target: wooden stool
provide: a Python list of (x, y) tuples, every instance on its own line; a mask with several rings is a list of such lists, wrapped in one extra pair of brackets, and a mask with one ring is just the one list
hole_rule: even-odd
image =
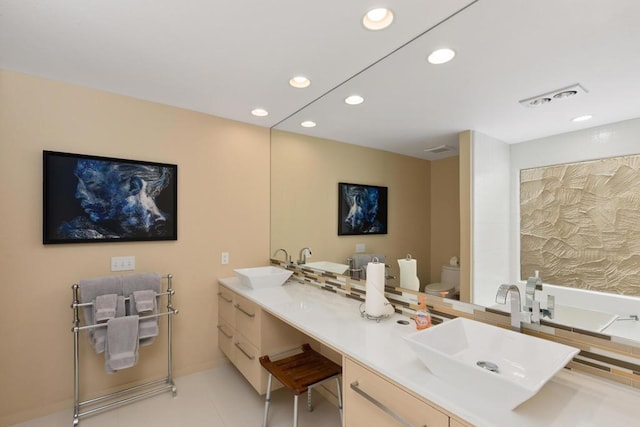
[(273, 376), (294, 394), (294, 419), (293, 426), (298, 427), (298, 398), (300, 394), (307, 392), (307, 409), (311, 412), (311, 388), (320, 383), (335, 377), (337, 384), (337, 393), (339, 409), (342, 417), (342, 408), (341, 389), (339, 376), (342, 371), (340, 366), (312, 349), (309, 344), (302, 344), (302, 352), (276, 361), (271, 361), (268, 355), (259, 358), (260, 363), (269, 373), (263, 423), (263, 427), (267, 427), (267, 422), (272, 381)]

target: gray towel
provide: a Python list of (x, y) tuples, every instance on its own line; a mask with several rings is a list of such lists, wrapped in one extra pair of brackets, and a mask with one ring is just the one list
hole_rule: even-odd
[(137, 273), (122, 276), (123, 294), (125, 297), (129, 297), (136, 291), (147, 290), (151, 290), (157, 293), (161, 293), (162, 279), (160, 275), (156, 273)]
[[(145, 318), (145, 315), (156, 314), (157, 312), (157, 308), (155, 292), (148, 291), (154, 293), (151, 302), (152, 306), (150, 311), (145, 312), (139, 319), (139, 325), (138, 334), (140, 341), (140, 345), (143, 346), (151, 345), (153, 342), (153, 338), (159, 334), (158, 322), (158, 317), (149, 318)], [(143, 314), (138, 312), (138, 303), (130, 300), (130, 306), (131, 314)], [(144, 291), (135, 291), (134, 295), (138, 294), (138, 292), (146, 292)]]
[(94, 315), (94, 319), (96, 323), (103, 323), (112, 318), (116, 317), (116, 309), (118, 296), (119, 295), (115, 294), (98, 295), (93, 303)]
[[(91, 333), (89, 337), (90, 339), (90, 343), (96, 352), (96, 353), (100, 354), (104, 352), (105, 348), (105, 344), (107, 332), (107, 327), (101, 327), (90, 330)], [(117, 301), (115, 317), (123, 317), (126, 315), (125, 308), (125, 303), (124, 296), (118, 296)]]
[[(123, 295), (122, 288), (122, 281), (121, 276), (107, 276), (88, 279), (83, 279), (79, 281), (79, 295), (80, 303), (91, 303), (95, 300), (97, 296), (108, 294), (114, 294)], [(104, 335), (101, 339), (100, 335), (107, 334), (100, 328), (96, 329), (91, 329), (87, 331), (87, 337), (91, 345), (99, 354), (105, 350), (102, 344), (96, 346), (96, 341), (104, 342)], [(91, 304), (90, 306), (81, 307), (85, 325), (91, 325), (95, 323), (94, 318), (94, 308)], [(97, 333), (98, 337), (93, 336)]]
[(155, 306), (156, 293), (152, 290), (143, 290), (139, 291), (133, 291), (133, 298), (135, 305), (135, 311), (139, 314), (149, 314), (153, 313)]
[(132, 316), (118, 317), (111, 319), (107, 322), (107, 335), (105, 345), (105, 370), (108, 372), (116, 371), (134, 366), (137, 362), (138, 356), (138, 325), (139, 319), (137, 315)]
[[(79, 291), (80, 303), (90, 303), (94, 301), (97, 296), (111, 294), (123, 295), (122, 279), (121, 276), (106, 276), (80, 280), (79, 285)], [(90, 325), (95, 323), (93, 315), (93, 306), (86, 306), (82, 308), (85, 321), (85, 324)]]

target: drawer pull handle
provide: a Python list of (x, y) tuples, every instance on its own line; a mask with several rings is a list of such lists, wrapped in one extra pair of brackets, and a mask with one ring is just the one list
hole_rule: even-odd
[(236, 304), (235, 307), (237, 309), (246, 315), (251, 318), (253, 318), (255, 317), (255, 313), (252, 313), (248, 312), (242, 308), (239, 304)]
[(236, 342), (234, 345), (250, 360), (254, 360), (255, 358), (255, 356), (251, 355), (244, 350), (240, 345), (239, 342)]
[(232, 335), (228, 334), (224, 329), (222, 325), (218, 325), (217, 327), (220, 332), (222, 332), (223, 335), (228, 338), (232, 338)]
[[(350, 384), (350, 388), (373, 404), (389, 415), (401, 424), (406, 427), (415, 427), (403, 418), (397, 414), (385, 405), (358, 387), (360, 382), (356, 381)], [(423, 427), (427, 427), (426, 425)]]
[(233, 302), (232, 301), (232, 299), (225, 296), (222, 292), (218, 292), (217, 295), (225, 301), (229, 303)]

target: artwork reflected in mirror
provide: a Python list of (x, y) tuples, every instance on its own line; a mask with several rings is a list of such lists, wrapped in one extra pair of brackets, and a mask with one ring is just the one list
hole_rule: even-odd
[(546, 282), (564, 286), (630, 296), (640, 296), (640, 196), (640, 154), (521, 170), (520, 184), (521, 278), (531, 276), (536, 269), (541, 272)]
[(338, 235), (355, 235), (378, 234), (387, 234), (387, 187), (376, 186), (345, 183), (339, 183), (339, 193)]
[(43, 244), (155, 240), (177, 240), (177, 165), (45, 151), (43, 155)]

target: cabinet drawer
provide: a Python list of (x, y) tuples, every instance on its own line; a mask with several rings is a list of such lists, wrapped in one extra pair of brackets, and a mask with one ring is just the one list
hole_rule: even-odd
[(233, 340), (233, 362), (238, 369), (260, 395), (266, 392), (266, 374), (259, 362), (259, 358), (261, 355), (256, 347), (250, 343), (247, 339), (240, 334), (236, 333)]
[(236, 331), (243, 335), (254, 346), (259, 347), (261, 310), (258, 305), (241, 296), (236, 294), (234, 297), (235, 319), (235, 327)]
[(232, 327), (219, 315), (217, 328), (218, 330), (218, 343), (220, 348), (225, 355), (233, 362), (234, 353), (233, 348), (233, 339), (234, 331)]
[[(418, 427), (448, 427), (450, 421), (448, 416), (406, 392), (385, 379), (347, 358), (345, 366), (345, 379), (344, 383), (345, 395), (345, 427), (373, 426), (380, 427), (396, 427), (405, 425), (388, 413), (395, 414), (403, 419), (410, 425)], [(386, 410), (379, 407), (384, 406)]]
[(452, 418), (451, 417), (449, 427), (472, 427), (472, 425), (456, 419)]
[(229, 290), (221, 286), (220, 285), (218, 295), (218, 304), (219, 316), (227, 323), (233, 328), (235, 327), (235, 319), (234, 296), (235, 294)]

